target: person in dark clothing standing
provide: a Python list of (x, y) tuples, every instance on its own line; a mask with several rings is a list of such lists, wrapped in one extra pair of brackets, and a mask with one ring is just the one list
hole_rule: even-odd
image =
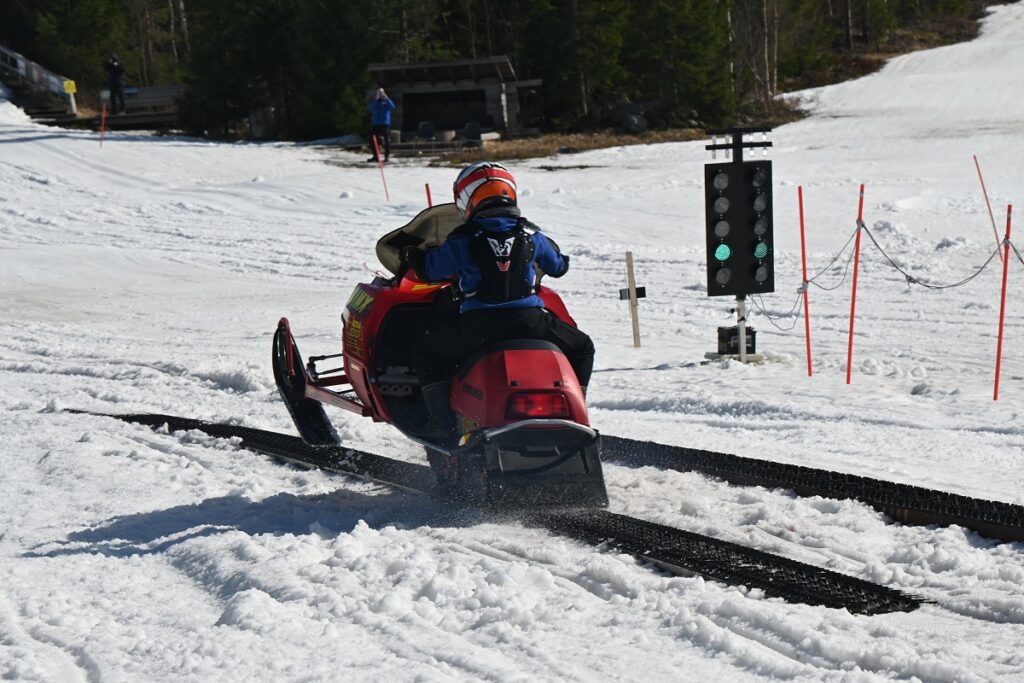
[(547, 310), (536, 290), (536, 269), (555, 278), (562, 277), (569, 269), (569, 257), (560, 253), (550, 240), (519, 213), (515, 178), (500, 164), (481, 161), (462, 170), (453, 185), (456, 207), (465, 223), (454, 230), (441, 246), (425, 251), (410, 246), (402, 250), (403, 262), (425, 281), (435, 282), (455, 277), (462, 300), (457, 317), (436, 316), (427, 322), (414, 352), (414, 364), (432, 424), (426, 430), (444, 434), (452, 421), (449, 404), (450, 378), (455, 364), (492, 343), (510, 339), (537, 339), (552, 342), (565, 353), (584, 392), (590, 380), (595, 350), (590, 337)]
[(395, 104), (387, 95), (383, 88), (378, 88), (374, 98), (369, 104), (369, 109), (371, 113), (372, 135), (380, 141), (378, 146), (374, 146), (371, 140), (371, 150), (373, 154), (366, 162), (378, 162), (378, 149), (383, 148), (386, 162), (390, 158), (390, 133), (391, 113), (395, 108)]
[(123, 82), (125, 70), (124, 64), (119, 61), (116, 55), (112, 53), (109, 57), (104, 66), (108, 76), (108, 82), (110, 94), (110, 99), (111, 113), (121, 114), (125, 113), (125, 104), (123, 86)]

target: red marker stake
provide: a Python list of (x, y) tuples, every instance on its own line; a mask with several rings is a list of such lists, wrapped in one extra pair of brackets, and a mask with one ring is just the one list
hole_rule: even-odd
[(803, 282), (804, 291), (803, 292), (804, 308), (807, 367), (808, 377), (812, 376), (812, 360), (809, 315), (809, 297), (807, 289), (808, 285), (804, 212), (802, 186), (798, 186), (798, 195), (802, 262)]
[(386, 201), (390, 201), (387, 185), (383, 170), (383, 163), (381, 159), (379, 146), (376, 135), (372, 135), (373, 144), (384, 188), (386, 199)]
[(429, 183), (425, 183), (425, 187), (428, 207), (432, 207), (432, 201), (430, 188)]
[[(989, 198), (978, 159), (976, 155), (973, 155), (973, 157), (976, 167), (990, 219), (993, 230), (994, 237), (998, 248), (999, 245), (998, 234)], [(1000, 254), (1000, 258), (1002, 258), (1003, 254)]]
[(104, 134), (105, 130), (105, 124), (107, 116), (107, 105), (104, 103), (102, 107), (101, 118), (100, 136), (99, 143), (100, 147), (102, 147)]
[(1007, 212), (1006, 227), (1003, 260), (1004, 267), (1002, 281), (1001, 299), (998, 334), (993, 401), (998, 400), (999, 386), (1001, 363), (1001, 355), (1003, 343), (1003, 335), (1005, 314), (1006, 292), (1007, 287), (1011, 225), (1012, 205), (1008, 205)]
[(848, 345), (848, 354), (846, 378), (846, 384), (851, 384), (852, 360), (852, 356), (854, 336), (854, 329), (856, 298), (858, 280), (859, 264), (859, 255), (861, 240), (861, 228), (863, 224), (863, 220), (864, 184), (860, 184), (860, 190), (855, 247), (852, 292), (850, 321)]

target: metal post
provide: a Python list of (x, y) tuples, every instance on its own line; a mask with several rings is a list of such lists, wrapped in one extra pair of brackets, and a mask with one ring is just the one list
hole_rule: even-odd
[(739, 357), (740, 362), (747, 363), (746, 344), (746, 320), (745, 295), (737, 295), (737, 305), (736, 309), (737, 315), (738, 337)]

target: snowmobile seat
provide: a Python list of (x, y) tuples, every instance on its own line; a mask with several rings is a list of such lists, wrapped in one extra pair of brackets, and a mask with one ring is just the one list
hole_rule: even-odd
[(497, 351), (512, 350), (548, 350), (562, 353), (558, 346), (545, 340), (529, 339), (512, 339), (489, 345), (459, 363), (457, 375), (459, 379), (464, 379), (470, 372), (477, 361)]

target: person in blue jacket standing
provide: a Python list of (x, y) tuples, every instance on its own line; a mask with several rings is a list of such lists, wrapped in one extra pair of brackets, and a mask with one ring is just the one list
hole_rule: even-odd
[(536, 290), (536, 269), (557, 279), (569, 270), (569, 256), (561, 254), (539, 228), (522, 217), (518, 207), (515, 178), (502, 165), (484, 161), (469, 166), (460, 173), (453, 187), (456, 207), (465, 222), (449, 234), (444, 243), (425, 252), (413, 246), (402, 249), (402, 261), (422, 279), (432, 282), (455, 278), (460, 301), (458, 316), (435, 315), (426, 325), (414, 351), (414, 364), (431, 422), (425, 431), (446, 435), (453, 417), (448, 402), (454, 365), (490, 344), (509, 339), (536, 339), (550, 341), (565, 353), (584, 392), (591, 376), (595, 350), (590, 337), (547, 310)]
[(373, 154), (366, 162), (378, 162), (378, 150), (382, 147), (385, 154), (385, 161), (389, 161), (390, 153), (390, 135), (391, 113), (395, 108), (395, 104), (387, 95), (383, 88), (378, 88), (374, 97), (369, 104), (369, 109), (371, 113), (371, 119), (372, 135), (378, 139), (378, 146), (372, 146), (371, 140), (371, 150)]

